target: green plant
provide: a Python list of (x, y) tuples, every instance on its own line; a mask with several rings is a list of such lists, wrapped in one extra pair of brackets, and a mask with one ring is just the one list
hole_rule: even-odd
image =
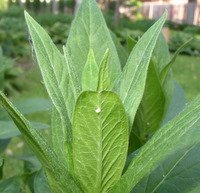
[(29, 53), (30, 50), (25, 31), (26, 30), (25, 25), (24, 19), (20, 18), (7, 17), (3, 17), (0, 21), (0, 40), (1, 46), (3, 50), (5, 55), (10, 57), (27, 56), (30, 52)]
[(48, 27), (47, 30), (54, 43), (57, 45), (61, 44), (62, 45), (66, 42), (69, 32), (70, 25), (69, 27), (69, 25), (64, 23), (56, 22), (52, 27)]
[[(179, 189), (189, 192), (198, 187), (199, 172), (193, 172), (199, 162), (199, 140), (200, 98), (198, 98), (185, 107), (181, 113), (182, 107), (174, 109), (180, 102), (178, 96), (180, 89), (176, 84), (173, 91), (173, 81), (171, 67), (176, 55), (170, 60), (167, 44), (160, 33), (166, 18), (166, 12), (137, 42), (129, 38), (130, 54), (123, 69), (121, 67), (127, 55), (113, 35), (114, 43), (101, 13), (94, 0), (84, 0), (72, 24), (67, 43), (62, 50), (65, 55), (61, 54), (45, 31), (31, 16), (25, 13), (26, 20), (32, 40), (36, 56), (43, 78), (45, 86), (53, 103), (52, 122), (52, 146), (38, 131), (33, 129), (26, 119), (1, 92), (0, 96), (0, 103), (7, 111), (14, 121), (24, 138), (40, 161), (44, 169), (47, 180), (52, 192), (57, 193), (83, 192), (88, 193), (107, 192), (114, 193), (145, 192), (175, 192)], [(174, 187), (169, 183), (165, 183), (168, 178), (173, 181)], [(183, 171), (182, 182), (178, 177)], [(43, 187), (43, 183), (38, 186)]]
[(14, 61), (10, 58), (3, 55), (3, 52), (0, 46), (0, 78), (0, 86), (1, 90), (4, 90), (7, 95), (10, 96), (18, 94), (22, 89), (22, 85), (17, 81), (17, 79), (23, 72), (23, 70), (19, 67), (15, 65)]
[(23, 18), (23, 8), (22, 8), (19, 6), (12, 5), (8, 7), (9, 8), (5, 10), (1, 10), (0, 13), (0, 18), (7, 17), (9, 17), (14, 18), (19, 17)]
[(189, 25), (184, 28), (184, 32), (189, 33), (195, 35), (200, 33), (200, 30), (198, 26), (193, 25)]
[(36, 15), (37, 20), (41, 25), (46, 26), (52, 27), (56, 22), (67, 24), (70, 24), (73, 18), (73, 16), (69, 14), (68, 15), (60, 13), (56, 15), (55, 15), (51, 13), (46, 13), (42, 14)]

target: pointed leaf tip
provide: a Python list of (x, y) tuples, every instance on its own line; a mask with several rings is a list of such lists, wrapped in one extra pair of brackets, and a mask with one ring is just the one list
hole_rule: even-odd
[[(157, 40), (161, 31), (167, 16), (167, 12), (165, 12), (161, 18), (150, 27), (138, 41), (134, 48), (131, 52), (128, 59), (126, 64), (124, 67), (121, 78), (120, 79), (119, 93), (121, 98), (123, 102), (131, 124), (132, 125), (134, 120), (135, 114), (142, 99), (143, 94), (144, 92), (147, 74), (147, 72), (154, 48), (155, 48)], [(116, 87), (118, 87), (119, 82), (116, 82)]]
[(164, 16), (167, 20), (168, 14), (168, 10), (166, 8), (163, 14), (163, 18)]
[(88, 54), (86, 62), (83, 70), (82, 77), (82, 90), (84, 91), (89, 90), (96, 91), (97, 87), (98, 80), (98, 76), (99, 68), (95, 58), (94, 52), (92, 48), (90, 48)]
[(31, 17), (29, 13), (25, 10), (24, 11), (24, 15), (26, 20)]

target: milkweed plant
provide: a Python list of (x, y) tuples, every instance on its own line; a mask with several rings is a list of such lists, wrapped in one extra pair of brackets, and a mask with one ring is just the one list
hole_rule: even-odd
[(167, 17), (167, 12), (151, 27), (147, 31), (138, 41), (128, 38), (128, 49), (123, 48), (114, 35), (107, 27), (101, 11), (94, 0), (83, 0), (82, 4), (73, 21), (67, 42), (62, 51), (59, 51), (43, 28), (25, 11), (25, 18), (33, 44), (34, 50), (46, 89), (53, 104), (51, 132), (51, 143), (39, 131), (34, 129), (28, 121), (1, 92), (0, 97), (0, 103), (7, 111), (22, 134), (23, 138), (33, 151), (41, 163), (48, 183), (52, 193), (148, 193), (158, 192), (156, 193), (198, 192), (200, 176), (199, 164), (200, 160), (199, 146), (200, 142), (199, 131), (200, 121), (200, 97), (185, 106), (181, 104), (180, 94), (181, 90), (180, 86), (174, 81), (171, 67), (179, 50), (175, 53), (174, 57), (170, 58), (169, 52), (161, 31)]

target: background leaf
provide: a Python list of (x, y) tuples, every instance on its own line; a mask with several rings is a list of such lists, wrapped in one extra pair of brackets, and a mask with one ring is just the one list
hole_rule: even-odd
[(0, 46), (0, 90), (3, 90), (4, 76), (5, 67), (4, 66), (4, 61), (2, 48)]
[(10, 139), (0, 139), (0, 153), (3, 153), (4, 151), (7, 147), (10, 141)]
[(160, 74), (164, 67), (169, 63), (170, 59), (170, 54), (168, 45), (162, 33), (160, 33), (156, 43), (155, 50), (154, 48), (152, 59), (156, 66), (157, 72), (159, 74)]
[(115, 34), (116, 33), (113, 33), (110, 29), (110, 32), (111, 36), (116, 48), (118, 56), (119, 56), (120, 61), (122, 69), (123, 69), (123, 68), (125, 65), (128, 58), (128, 54), (125, 49), (121, 44), (119, 40)]
[(22, 193), (22, 189), (23, 191), (19, 177), (13, 177), (8, 179), (7, 179), (3, 181), (0, 181), (0, 192), (5, 193)]
[(32, 175), (30, 180), (29, 181), (30, 183), (29, 184), (31, 188), (31, 192), (34, 193), (52, 193), (52, 191), (51, 191), (47, 182), (46, 176), (44, 175), (44, 171), (42, 170), (40, 170), (38, 171), (33, 174)]
[(4, 160), (1, 156), (0, 159), (0, 180), (2, 180), (3, 176), (3, 170)]
[(121, 71), (120, 61), (114, 44), (109, 31), (106, 25), (105, 21), (101, 12), (97, 5), (95, 0), (86, 0), (82, 2), (82, 3), (72, 23), (69, 35), (67, 42), (67, 46), (69, 47), (71, 58), (72, 56), (72, 64), (75, 68), (75, 70), (78, 74), (79, 79), (81, 79), (83, 69), (86, 62), (88, 53), (91, 48), (94, 52), (96, 61), (99, 67), (103, 54), (105, 53), (106, 49), (110, 49), (110, 53), (108, 61), (109, 71), (111, 79), (111, 83), (113, 83), (117, 76)]
[(187, 47), (193, 38), (191, 39), (190, 39), (181, 46), (179, 48), (174, 54), (169, 63), (167, 63), (167, 64), (162, 70), (160, 74), (160, 79), (162, 84), (164, 82), (171, 68), (175, 61), (177, 56), (178, 56), (181, 51), (183, 51), (184, 48)]
[(127, 39), (127, 47), (128, 53), (131, 53), (132, 50), (137, 43), (137, 41), (130, 36), (128, 36)]

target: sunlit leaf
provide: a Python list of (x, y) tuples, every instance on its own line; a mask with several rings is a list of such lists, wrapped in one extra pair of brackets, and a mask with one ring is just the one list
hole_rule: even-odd
[(125, 162), (128, 144), (128, 120), (121, 102), (117, 95), (111, 92), (105, 91), (101, 92), (83, 92), (78, 99), (75, 109), (73, 127), (73, 147), (74, 169), (75, 174), (80, 181), (83, 187), (83, 190), (88, 193), (101, 192), (107, 192), (120, 178)]

